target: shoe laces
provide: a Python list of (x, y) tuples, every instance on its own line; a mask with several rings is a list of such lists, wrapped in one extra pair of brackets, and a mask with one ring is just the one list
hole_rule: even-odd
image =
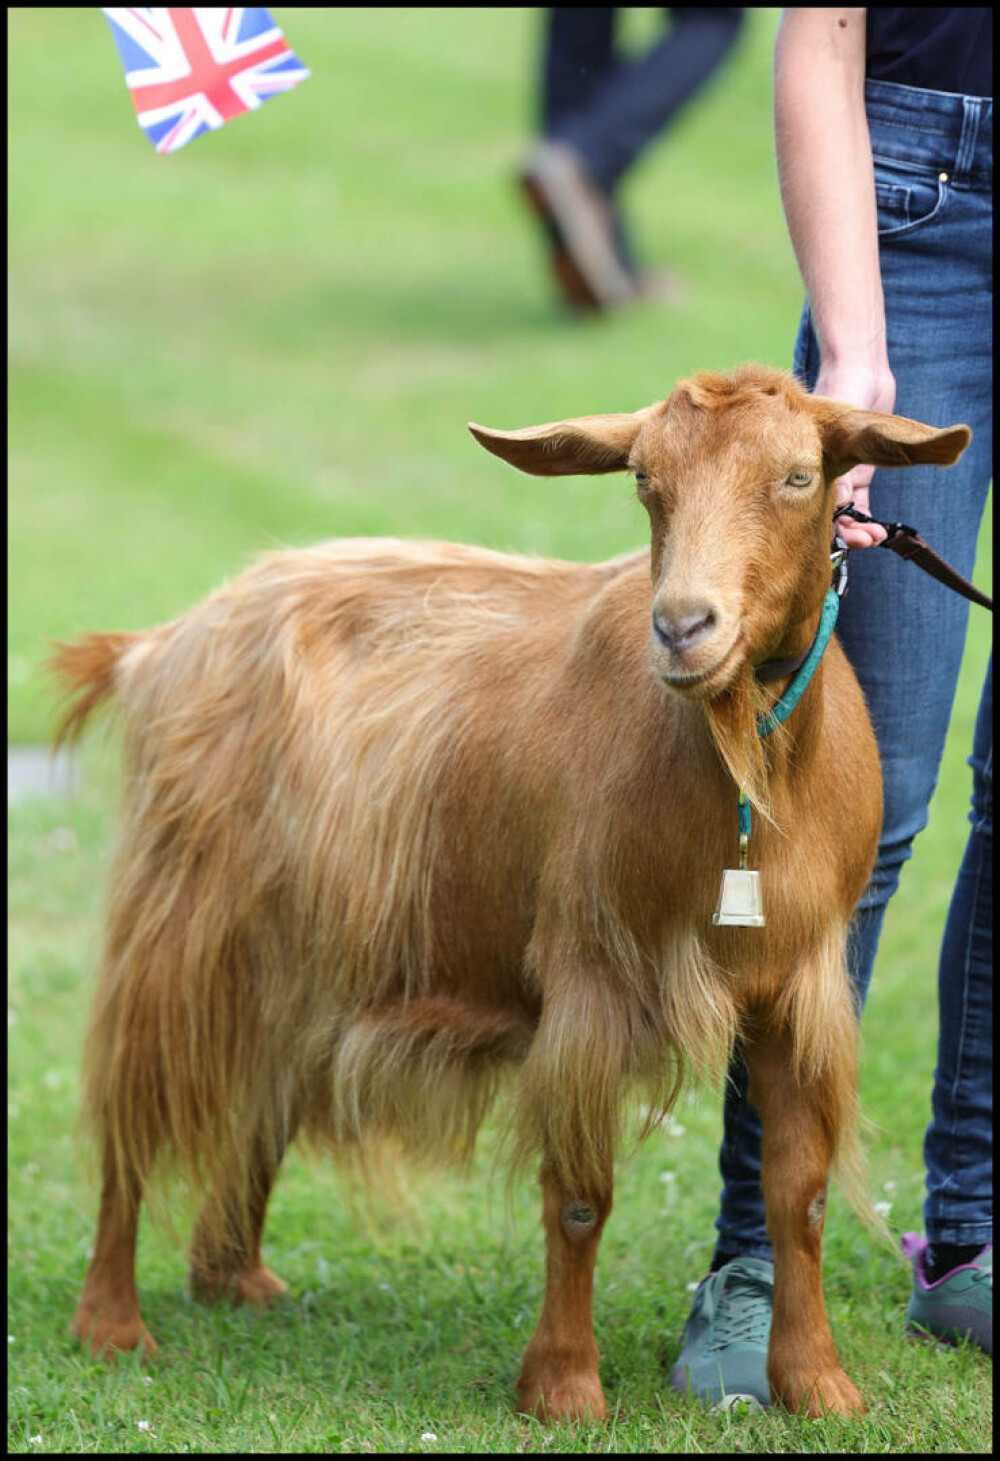
[(716, 1298), (716, 1307), (713, 1323), (713, 1349), (721, 1349), (736, 1343), (764, 1347), (768, 1346), (772, 1309), (772, 1290), (769, 1284), (753, 1275), (739, 1272), (733, 1274), (724, 1274)]

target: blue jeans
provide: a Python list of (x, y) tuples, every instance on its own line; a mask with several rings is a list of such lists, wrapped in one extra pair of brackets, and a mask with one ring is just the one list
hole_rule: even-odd
[[(896, 413), (934, 425), (968, 423), (974, 438), (956, 467), (876, 471), (870, 490), (871, 511), (879, 520), (909, 522), (966, 577), (970, 576), (991, 473), (992, 101), (869, 80), (864, 91), (874, 158), (889, 361), (897, 383)], [(918, 832), (925, 826), (950, 718), (970, 608), (968, 602), (886, 550), (853, 551), (837, 631), (863, 688), (879, 746), (884, 780), (884, 814), (876, 865), (856, 913), (847, 955), (859, 1010), (865, 1002), (885, 911)], [(925, 1152), (927, 1172), (926, 1229), (930, 1241), (982, 1245), (992, 1241), (991, 661), (975, 732), (972, 829), (950, 909), (939, 962), (939, 1048)], [(723, 1180), (715, 1263), (739, 1253), (770, 1257), (760, 1185), (760, 1121), (747, 1096), (747, 1069), (737, 1054), (729, 1070), (720, 1161)], [(794, 371), (811, 388), (818, 376), (820, 354), (806, 303), (795, 348)]]

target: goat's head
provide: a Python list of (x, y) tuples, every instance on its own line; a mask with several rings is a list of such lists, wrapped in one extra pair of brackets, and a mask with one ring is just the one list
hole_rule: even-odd
[(711, 699), (727, 688), (743, 665), (757, 665), (780, 651), (812, 624), (830, 584), (830, 542), (836, 478), (861, 462), (885, 468), (922, 463), (952, 465), (972, 437), (965, 425), (938, 429), (895, 415), (867, 411), (809, 394), (786, 372), (749, 365), (725, 375), (703, 372), (679, 384), (667, 400), (636, 412), (579, 418), (513, 431), (497, 431), (470, 424), (470, 430), (485, 447), (525, 472), (546, 476), (631, 470), (651, 523), (652, 573), (651, 661), (654, 671), (677, 691), (692, 698)]

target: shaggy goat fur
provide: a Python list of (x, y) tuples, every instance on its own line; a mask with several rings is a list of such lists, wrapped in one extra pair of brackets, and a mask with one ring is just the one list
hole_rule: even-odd
[[(856, 462), (952, 461), (968, 437), (810, 397), (785, 374), (749, 366), (726, 377), (701, 373), (654, 408), (510, 432), (472, 431), (490, 450), (539, 475), (634, 469), (652, 524), (651, 548), (590, 566), (448, 544), (354, 539), (271, 554), (183, 617), (145, 634), (102, 634), (58, 649), (53, 667), (77, 693), (59, 733), (72, 738), (100, 699), (114, 694), (125, 733), (124, 823), (112, 878), (101, 978), (87, 1053), (86, 1112), (103, 1146), (104, 1193), (97, 1249), (76, 1322), (95, 1350), (153, 1344), (140, 1322), (133, 1272), (136, 1214), (161, 1159), (171, 1159), (205, 1198), (193, 1245), (195, 1287), (253, 1300), (281, 1287), (259, 1261), (266, 1198), (288, 1142), (301, 1132), (343, 1155), (397, 1139), (415, 1156), (452, 1161), (468, 1155), (504, 1068), (516, 1071), (509, 1127), (512, 1159), (542, 1155), (550, 1261), (546, 1308), (519, 1381), (522, 1405), (541, 1414), (602, 1412), (589, 1324), (589, 1271), (607, 1212), (624, 1095), (638, 1082), (657, 1117), (675, 1098), (685, 1063), (721, 1072), (739, 1036), (765, 1123), (764, 1184), (778, 1273), (772, 1383), (787, 1403), (861, 1404), (832, 1355), (818, 1284), (818, 1233), (803, 1228), (838, 1149), (860, 1195), (854, 1134), (856, 1025), (843, 958), (848, 921), (873, 864), (881, 806), (877, 755), (858, 685), (834, 639), (784, 732), (760, 741), (753, 718), (785, 685), (759, 686), (753, 665), (809, 646), (830, 581), (829, 538), (835, 476)], [(765, 929), (713, 927), (721, 870), (735, 864), (737, 782), (759, 807), (750, 852), (764, 889)], [(650, 605), (663, 617), (651, 640)]]

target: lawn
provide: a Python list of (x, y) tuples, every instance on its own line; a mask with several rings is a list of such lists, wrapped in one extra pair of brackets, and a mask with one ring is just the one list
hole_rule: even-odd
[[(54, 711), (38, 669), (48, 641), (87, 629), (137, 629), (179, 613), (265, 548), (370, 532), (449, 538), (594, 560), (639, 544), (645, 521), (624, 478), (536, 480), (503, 470), (470, 440), (468, 419), (505, 427), (648, 404), (690, 371), (753, 359), (788, 365), (802, 296), (776, 193), (770, 127), (770, 55), (777, 12), (755, 10), (730, 65), (634, 170), (624, 196), (641, 254), (680, 277), (679, 300), (596, 321), (567, 319), (553, 301), (540, 249), (511, 181), (531, 132), (541, 16), (536, 10), (280, 10), (276, 17), (314, 76), (299, 88), (170, 157), (158, 157), (137, 128), (107, 25), (97, 9), (9, 13), (9, 739), (37, 745), (50, 735)], [(891, 1250), (879, 1248), (834, 1195), (827, 1227), (825, 1291), (842, 1360), (870, 1404), (864, 1422), (704, 1414), (667, 1387), (692, 1286), (708, 1266), (718, 1185), (719, 1097), (709, 1090), (685, 1094), (670, 1135), (656, 1134), (622, 1170), (597, 1273), (596, 1318), (610, 1425), (546, 1430), (511, 1413), (511, 1385), (541, 1302), (542, 1240), (534, 1185), (517, 1188), (508, 1222), (488, 1129), (469, 1179), (414, 1176), (405, 1213), (353, 1214), (350, 1194), (327, 1168), (292, 1154), (273, 1200), (265, 1252), (292, 1295), (271, 1317), (198, 1308), (185, 1295), (186, 1258), (169, 1236), (143, 1229), (138, 1272), (145, 1315), (162, 1348), (154, 1367), (92, 1365), (67, 1332), (93, 1236), (94, 1194), (73, 1158), (79, 1063), (115, 821), (115, 736), (87, 741), (78, 795), (15, 803), (9, 814), (9, 1448), (16, 1451), (991, 1451), (991, 1367), (978, 1353), (915, 1345), (901, 1336), (909, 1273)], [(967, 826), (967, 756), (992, 625), (975, 608), (951, 734), (930, 819), (889, 913), (866, 1018), (863, 1080), (872, 1186), (896, 1233), (921, 1226), (922, 1159), (936, 1040), (935, 954)], [(628, 12), (630, 44), (655, 33), (659, 11)], [(976, 580), (991, 581), (989, 523), (984, 524)]]

